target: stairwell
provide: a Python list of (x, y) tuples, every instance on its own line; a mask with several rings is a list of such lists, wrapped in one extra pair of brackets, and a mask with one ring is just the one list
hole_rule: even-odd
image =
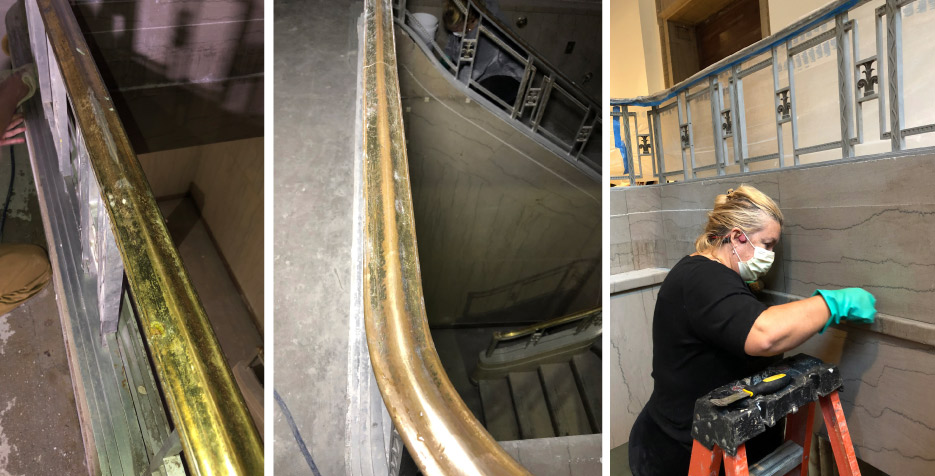
[(593, 349), (576, 355), (566, 362), (542, 364), (534, 371), (514, 371), (503, 377), (479, 380), (476, 385), (480, 396), (484, 425), (494, 438), (499, 441), (545, 438), (592, 434), (601, 432), (601, 359), (597, 350)]

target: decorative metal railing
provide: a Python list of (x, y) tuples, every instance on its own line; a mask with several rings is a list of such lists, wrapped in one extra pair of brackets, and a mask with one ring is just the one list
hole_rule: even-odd
[(510, 341), (529, 336), (530, 342), (534, 345), (542, 336), (546, 332), (552, 329), (565, 326), (578, 321), (574, 334), (576, 334), (592, 326), (601, 327), (602, 307), (598, 307), (559, 317), (531, 325), (524, 328), (512, 331), (504, 332), (499, 331), (494, 333), (485, 354), (487, 357), (491, 357), (501, 342)]
[(36, 62), (40, 86), (38, 95), (23, 105), (31, 163), (37, 186), (74, 387), (90, 473), (95, 474), (219, 474), (263, 474), (262, 442), (170, 235), (69, 4), (66, 0), (20, 0), (8, 12), (6, 22), (14, 65)]
[(363, 56), (361, 64), (362, 87), (363, 219), (363, 312), (372, 368), (386, 407), (397, 430), (413, 458), (425, 474), (529, 474), (504, 451), (472, 414), (451, 383), (438, 357), (428, 327), (423, 298), (397, 72), (391, 0), (366, 0), (364, 9)]
[(930, 69), (926, 66), (935, 51), (935, 37), (931, 28), (935, 19), (935, 0), (839, 0), (818, 10), (777, 33), (735, 53), (669, 89), (647, 97), (610, 100), (616, 140), (623, 157), (623, 174), (611, 177), (631, 184), (679, 181), (857, 157), (935, 144), (935, 109), (929, 107), (933, 98), (927, 80)]
[[(434, 38), (426, 41), (431, 35), (407, 8), (407, 0), (393, 0), (397, 24), (406, 31), (427, 55), (450, 74), (453, 81), (462, 83), (478, 100), (486, 103), (490, 109), (500, 112), (504, 118), (526, 133), (545, 140), (555, 152), (596, 180), (600, 180), (603, 149), (601, 137), (601, 108), (599, 104), (534, 50), (490, 12), (483, 1), (469, 0), (452, 0), (465, 16), (477, 17), (476, 34), (467, 33), (467, 21), (462, 31), (456, 57), (452, 57)], [(489, 90), (473, 77), (473, 67), (479, 48), (497, 49), (522, 69), (523, 73), (514, 102), (509, 103)]]

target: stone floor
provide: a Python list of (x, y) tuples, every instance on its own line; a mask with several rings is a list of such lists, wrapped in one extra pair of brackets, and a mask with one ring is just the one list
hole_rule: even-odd
[[(87, 475), (85, 456), (61, 327), (53, 288), (51, 284), (27, 302), (0, 318), (0, 476), (14, 476), (38, 474)], [(13, 194), (2, 237), (3, 243), (31, 243), (46, 247), (36, 193), (26, 149), (16, 145), (16, 169)], [(6, 197), (10, 174), (9, 148), (3, 146), (0, 161), (0, 210)]]
[[(363, 8), (361, 1), (276, 1), (275, 6), (274, 112), (275, 116), (274, 185), (275, 387), (288, 406), (321, 474), (334, 475), (345, 474), (345, 438), (347, 403), (347, 359), (352, 227), (355, 107), (357, 72), (357, 20)], [(308, 468), (279, 407), (274, 409), (274, 462), (276, 474), (307, 474)]]

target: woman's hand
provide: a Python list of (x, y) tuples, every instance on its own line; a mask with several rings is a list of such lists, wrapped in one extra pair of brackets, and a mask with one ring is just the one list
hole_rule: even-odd
[(25, 137), (19, 135), (24, 133), (26, 129), (23, 124), (24, 120), (23, 116), (20, 114), (15, 114), (12, 118), (10, 123), (0, 138), (0, 146), (3, 146), (15, 144), (25, 143)]

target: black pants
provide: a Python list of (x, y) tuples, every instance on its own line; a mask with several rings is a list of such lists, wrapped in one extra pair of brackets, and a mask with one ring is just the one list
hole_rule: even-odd
[[(668, 436), (644, 410), (638, 417), (631, 430), (628, 448), (630, 469), (634, 476), (682, 476), (688, 474), (692, 449), (690, 444), (684, 444)], [(767, 427), (766, 431), (746, 443), (748, 461), (751, 465), (767, 455), (783, 442), (784, 419), (771, 428)], [(723, 465), (720, 474), (724, 474)]]
[(666, 435), (663, 431), (644, 410), (638, 417), (631, 430), (628, 447), (630, 469), (634, 476), (680, 476), (687, 475), (690, 463), (691, 446), (686, 446)]

